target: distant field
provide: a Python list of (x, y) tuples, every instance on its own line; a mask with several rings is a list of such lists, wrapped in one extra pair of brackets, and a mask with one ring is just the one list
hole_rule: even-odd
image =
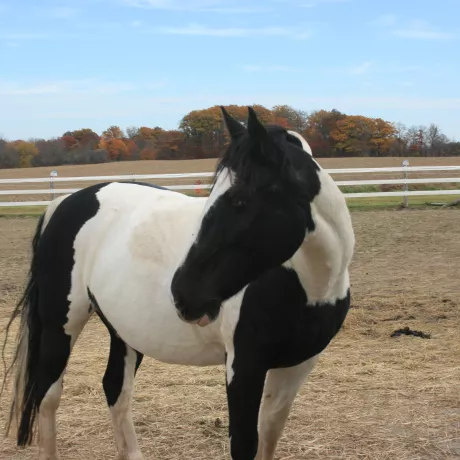
[[(46, 179), (54, 168), (60, 177), (98, 176), (109, 175), (185, 173), (210, 172), (214, 171), (217, 159), (207, 159), (205, 160), (159, 161), (142, 161), (107, 163), (92, 165), (68, 165), (64, 166), (0, 170), (0, 179), (41, 177)], [(403, 158), (397, 157), (384, 158), (319, 158), (318, 162), (327, 169), (397, 167), (402, 165)], [(426, 166), (430, 165), (443, 166), (460, 165), (460, 157), (442, 157), (424, 158), (408, 158), (411, 166)], [(401, 178), (401, 173), (374, 173), (370, 174), (347, 174), (333, 175), (335, 180), (351, 180), (374, 179)], [(395, 186), (377, 185), (379, 186), (341, 187), (345, 193), (354, 192), (371, 192), (400, 190), (402, 186)], [(27, 195), (0, 195), (0, 201), (26, 201), (47, 200), (51, 197), (47, 194), (29, 194)], [(48, 189), (50, 184), (43, 183), (9, 184), (0, 184), (0, 190), (25, 190)], [(460, 177), (460, 172), (424, 172), (410, 174), (410, 178)], [(410, 190), (431, 189), (460, 189), (460, 184), (435, 184), (411, 185)], [(366, 206), (393, 206), (401, 202), (399, 198), (379, 198), (366, 201)], [(411, 204), (422, 205), (428, 202), (450, 201), (452, 196), (445, 197), (415, 197), (410, 199)], [(193, 185), (197, 183), (197, 179), (185, 178), (184, 179), (154, 180), (156, 184), (163, 185), (182, 184)], [(97, 181), (57, 182), (55, 188), (80, 188), (88, 186)], [(0, 214), (31, 213), (27, 210), (11, 209), (1, 208)], [(361, 206), (362, 200), (353, 200), (349, 202), (353, 208)], [(200, 182), (209, 182), (206, 178)]]
[[(200, 172), (214, 171), (216, 159), (207, 159), (205, 160), (161, 161), (162, 160), (146, 161), (119, 162), (91, 165), (71, 165), (52, 167), (44, 167), (20, 169), (8, 169), (0, 170), (0, 179), (13, 178), (47, 177), (53, 169), (57, 170), (59, 175), (63, 177), (98, 175), (143, 174)], [(386, 158), (317, 158), (321, 166), (328, 169), (370, 167), (400, 167), (404, 158), (394, 157)], [(430, 158), (425, 157), (421, 158), (407, 158), (412, 166), (421, 166), (436, 165), (441, 166), (460, 165), (460, 157), (440, 157)]]

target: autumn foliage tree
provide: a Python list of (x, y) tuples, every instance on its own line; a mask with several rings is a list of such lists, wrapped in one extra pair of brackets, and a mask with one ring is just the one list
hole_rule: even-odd
[(307, 119), (306, 128), (302, 133), (309, 143), (316, 156), (324, 157), (333, 156), (336, 142), (331, 133), (336, 129), (338, 121), (345, 119), (346, 115), (336, 110), (328, 111), (322, 110), (311, 113)]
[(19, 162), (19, 167), (23, 168), (27, 168), (32, 166), (34, 157), (40, 153), (34, 143), (20, 140), (13, 143), (9, 148), (12, 148), (17, 154)]
[(119, 126), (110, 126), (107, 130), (103, 131), (102, 136), (103, 138), (107, 140), (112, 139), (123, 139), (125, 136), (122, 130)]
[[(180, 120), (178, 129), (166, 130), (157, 126), (128, 127), (125, 131), (116, 125), (110, 126), (99, 135), (89, 127), (65, 132), (62, 136), (53, 139), (19, 140), (9, 142), (0, 138), (0, 168), (96, 163), (112, 161), (140, 160), (162, 160), (212, 158), (219, 156), (230, 140), (218, 105), (207, 108), (191, 111)], [(379, 118), (371, 118), (360, 115), (349, 115), (336, 110), (318, 110), (308, 113), (286, 105), (278, 105), (270, 109), (261, 105), (252, 105), (263, 123), (275, 123), (298, 132), (307, 139), (316, 157), (381, 156), (460, 156), (460, 143), (449, 140), (437, 125), (407, 127), (400, 123), (392, 123)], [(247, 120), (247, 106), (229, 105), (225, 108), (244, 126)]]
[(121, 139), (115, 138), (110, 138), (108, 139), (102, 138), (100, 144), (100, 148), (106, 150), (109, 156), (110, 160), (115, 161), (129, 160), (129, 151), (128, 147), (125, 142)]
[(347, 116), (337, 121), (335, 129), (331, 132), (331, 136), (335, 143), (335, 148), (336, 152), (354, 156), (378, 156), (387, 155), (394, 139), (395, 129), (393, 125), (379, 118), (375, 119), (369, 118), (362, 116)]

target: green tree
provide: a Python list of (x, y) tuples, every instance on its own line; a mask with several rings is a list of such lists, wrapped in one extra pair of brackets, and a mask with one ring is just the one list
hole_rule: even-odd
[(19, 156), (19, 166), (22, 168), (27, 168), (32, 166), (32, 162), (35, 156), (36, 156), (40, 153), (34, 143), (23, 141), (17, 141), (14, 147)]
[(277, 105), (272, 108), (273, 115), (278, 119), (284, 119), (287, 123), (287, 127), (301, 133), (307, 129), (308, 123), (308, 116), (307, 112), (295, 109), (288, 105)]

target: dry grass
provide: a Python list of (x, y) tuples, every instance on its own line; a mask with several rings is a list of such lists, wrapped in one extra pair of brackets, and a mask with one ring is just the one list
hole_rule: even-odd
[[(0, 170), (0, 179), (15, 178), (48, 177), (51, 170), (56, 169), (61, 177), (70, 177), (96, 175), (141, 174), (192, 172), (214, 171), (216, 159), (206, 159), (202, 160), (192, 160), (170, 161), (159, 160), (149, 161), (118, 162), (90, 165), (66, 165), (54, 167), (42, 167), (22, 169), (6, 169)], [(319, 158), (318, 162), (325, 168), (389, 167), (397, 167), (401, 166), (403, 158), (396, 157), (374, 158), (367, 157), (363, 158)], [(442, 166), (459, 165), (460, 157), (414, 157), (409, 159), (411, 166), (420, 166), (437, 165)]]
[[(431, 460), (460, 458), (460, 317), (459, 310), (460, 246), (458, 242), (460, 211), (452, 209), (431, 211), (383, 211), (352, 214), (358, 242), (352, 269), (353, 307), (342, 330), (326, 352), (296, 400), (278, 451), (278, 459), (381, 460)], [(165, 365), (146, 358), (136, 380), (134, 418), (142, 449), (146, 457), (166, 460), (187, 459), (228, 459), (226, 401), (223, 368), (197, 368)], [(59, 443), (63, 460), (93, 459), (106, 460), (115, 458), (115, 447), (101, 382), (107, 359), (108, 343), (106, 331), (97, 320), (92, 320), (83, 333), (72, 356), (66, 377), (63, 400), (58, 415)], [(36, 219), (0, 219), (0, 295), (0, 327), (4, 324), (22, 287), (27, 266), (29, 241)], [(0, 459), (29, 460), (36, 458), (36, 446), (17, 452), (11, 437), (0, 444)], [(432, 334), (430, 341), (413, 337), (390, 338), (391, 332), (405, 325)], [(2, 399), (0, 413), (1, 425), (7, 402)]]

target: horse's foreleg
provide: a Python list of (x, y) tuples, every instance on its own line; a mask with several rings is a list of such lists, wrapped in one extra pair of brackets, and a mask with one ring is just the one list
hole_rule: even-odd
[(227, 354), (227, 394), (229, 414), (229, 429), (231, 458), (234, 460), (254, 460), (257, 454), (258, 436), (257, 424), (266, 373), (266, 369), (260, 365), (260, 360), (250, 356), (250, 351), (244, 356), (238, 356), (234, 358), (232, 350), (226, 350), (231, 352)]
[(294, 400), (301, 386), (315, 365), (318, 360), (318, 356), (316, 356), (297, 366), (279, 369), (272, 369), (268, 373), (265, 385), (262, 405), (259, 417), (260, 424), (259, 435), (259, 445), (256, 460), (273, 460), (278, 442), (284, 429), (285, 424), (289, 414)]
[(115, 332), (109, 328), (111, 337), (110, 354), (106, 371), (103, 380), (103, 385), (105, 394), (112, 418), (113, 427), (120, 460), (142, 460), (143, 457), (138, 444), (133, 422), (132, 417), (132, 400), (135, 374), (142, 360), (143, 355), (130, 348)]

